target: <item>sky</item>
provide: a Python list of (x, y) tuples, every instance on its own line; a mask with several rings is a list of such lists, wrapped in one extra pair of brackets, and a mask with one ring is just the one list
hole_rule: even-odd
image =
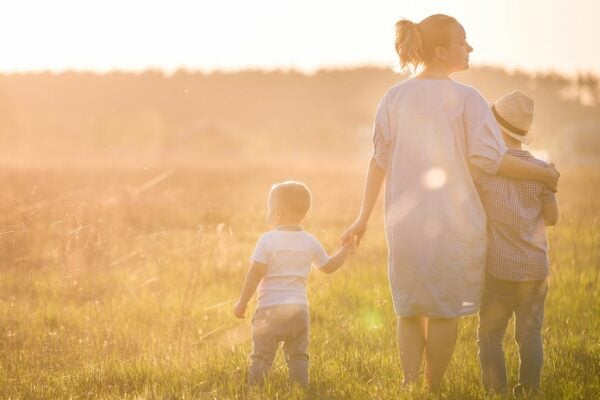
[(0, 72), (74, 69), (95, 71), (161, 69), (173, 71), (179, 68), (209, 71), (217, 69), (233, 70), (249, 68), (272, 69), (295, 69), (311, 72), (318, 68), (351, 67), (361, 65), (390, 66), (397, 62), (394, 46), (394, 24), (401, 17), (417, 22), (434, 13), (443, 13), (454, 16), (466, 27), (467, 39), (474, 48), (471, 58), (472, 65), (493, 65), (529, 71), (554, 71), (566, 74), (589, 72), (600, 74), (600, 0), (415, 0), (411, 1), (391, 0), (198, 0), (194, 1), (112, 0), (20, 0), (2, 2), (0, 6)]

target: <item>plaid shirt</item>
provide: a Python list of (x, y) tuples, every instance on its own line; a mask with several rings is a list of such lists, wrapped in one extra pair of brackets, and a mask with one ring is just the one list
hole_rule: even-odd
[[(544, 220), (542, 214), (542, 205), (556, 202), (555, 195), (541, 183), (533, 181), (517, 180), (495, 175), (480, 172), (475, 175), (475, 181), (483, 205), (488, 215), (488, 237), (487, 270), (491, 275), (498, 279), (514, 281), (537, 280), (545, 278), (549, 271), (549, 261), (547, 253), (547, 244)], [(528, 151), (509, 149), (508, 153), (525, 161), (545, 167), (546, 163), (533, 157)]]

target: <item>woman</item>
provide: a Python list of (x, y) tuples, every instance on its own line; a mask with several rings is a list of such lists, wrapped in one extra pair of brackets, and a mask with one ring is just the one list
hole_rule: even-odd
[(381, 187), (385, 179), (385, 222), (388, 247), (388, 272), (395, 310), (398, 316), (398, 338), (405, 385), (417, 382), (423, 351), (426, 359), (425, 382), (433, 390), (438, 390), (456, 343), (458, 317), (478, 312), (485, 261), (486, 237), (486, 217), (470, 175), (470, 167), (515, 178), (540, 181), (555, 190), (559, 175), (554, 169), (531, 166), (509, 155), (487, 102), (477, 90), (449, 79), (450, 74), (468, 69), (469, 53), (473, 50), (467, 42), (464, 29), (454, 18), (439, 14), (430, 16), (417, 24), (403, 19), (396, 24), (396, 48), (402, 67), (423, 67), (419, 74), (392, 87), (380, 102), (374, 125), (374, 153), (369, 166), (360, 214), (356, 220), (342, 235), (342, 241), (353, 240), (360, 243)]

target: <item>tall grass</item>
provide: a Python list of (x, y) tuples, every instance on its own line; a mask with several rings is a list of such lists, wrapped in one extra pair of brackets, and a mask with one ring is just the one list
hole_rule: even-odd
[[(287, 370), (281, 357), (277, 358), (269, 384), (262, 390), (247, 390), (244, 384), (250, 349), (250, 323), (234, 319), (231, 309), (258, 235), (267, 228), (264, 221), (266, 196), (270, 183), (290, 177), (305, 181), (313, 190), (314, 206), (305, 225), (332, 251), (337, 244), (337, 236), (354, 217), (360, 200), (363, 171), (313, 167), (285, 169), (252, 167), (178, 170), (171, 174), (161, 170), (134, 171), (8, 170), (1, 172), (0, 229), (0, 397), (15, 399), (44, 398), (188, 398), (216, 399), (293, 398), (337, 399), (426, 398), (430, 395), (421, 390), (406, 391), (400, 387), (402, 375), (395, 339), (395, 320), (386, 275), (386, 251), (379, 207), (358, 254), (341, 270), (330, 277), (313, 273), (310, 278), (311, 328), (311, 390), (307, 393), (287, 388)], [(563, 217), (558, 226), (549, 230), (552, 272), (544, 332), (546, 356), (542, 387), (542, 398), (589, 399), (600, 396), (600, 233), (598, 217), (600, 213), (600, 173), (594, 168), (563, 169), (559, 198)], [(457, 348), (446, 378), (443, 396), (452, 399), (485, 398), (479, 380), (475, 338), (477, 319), (469, 316), (461, 321)], [(511, 384), (516, 382), (517, 357), (510, 331), (506, 344)]]

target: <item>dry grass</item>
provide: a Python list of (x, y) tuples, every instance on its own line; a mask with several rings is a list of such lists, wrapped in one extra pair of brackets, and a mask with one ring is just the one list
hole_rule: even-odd
[[(312, 316), (311, 368), (312, 390), (307, 394), (287, 390), (282, 360), (277, 361), (271, 385), (262, 392), (245, 392), (244, 384), (249, 346), (249, 322), (234, 319), (230, 302), (237, 296), (254, 242), (266, 227), (264, 222), (266, 194), (271, 183), (287, 178), (303, 179), (312, 189), (315, 201), (305, 228), (316, 234), (331, 251), (337, 245), (337, 236), (352, 219), (360, 202), (363, 172), (359, 167), (298, 166), (272, 167), (245, 166), (222, 168), (214, 167), (183, 170), (5, 170), (0, 177), (2, 187), (0, 231), (0, 398), (293, 398), (423, 398), (424, 392), (407, 393), (400, 390), (401, 371), (395, 346), (393, 313), (386, 275), (386, 253), (379, 210), (359, 252), (345, 269), (331, 276), (312, 275), (309, 294)], [(600, 265), (599, 193), (600, 175), (595, 168), (565, 168), (561, 184), (562, 221), (549, 231), (553, 272), (545, 330), (546, 360), (544, 376), (544, 398), (591, 398), (600, 393), (600, 315), (599, 279)], [(483, 398), (478, 379), (475, 339), (476, 318), (466, 318), (462, 324), (458, 347), (449, 372), (445, 392), (449, 399)], [(507, 343), (512, 381), (516, 367), (515, 347)]]

